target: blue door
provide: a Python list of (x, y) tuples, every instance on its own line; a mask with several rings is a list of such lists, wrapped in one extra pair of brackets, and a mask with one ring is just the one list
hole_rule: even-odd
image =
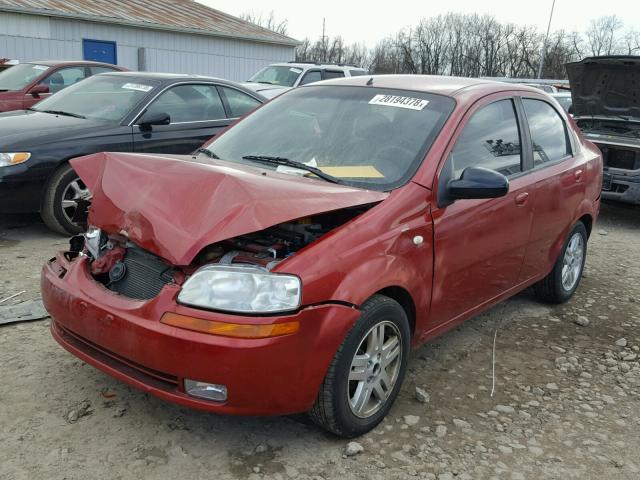
[(116, 42), (97, 40), (83, 39), (83, 54), (84, 60), (102, 62), (117, 65), (117, 51)]

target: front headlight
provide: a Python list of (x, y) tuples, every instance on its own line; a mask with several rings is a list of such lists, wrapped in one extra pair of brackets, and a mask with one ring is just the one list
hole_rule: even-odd
[(0, 167), (7, 166), (16, 165), (22, 163), (26, 161), (31, 157), (31, 153), (27, 152), (21, 152), (17, 153), (0, 153)]
[(240, 313), (275, 313), (295, 310), (300, 306), (301, 296), (301, 282), (297, 276), (272, 273), (260, 267), (248, 265), (208, 265), (197, 270), (184, 284), (178, 296), (179, 303), (191, 306)]

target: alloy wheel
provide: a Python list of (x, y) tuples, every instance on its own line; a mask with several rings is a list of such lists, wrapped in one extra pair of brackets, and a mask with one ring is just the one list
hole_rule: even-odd
[(84, 183), (78, 178), (76, 178), (68, 184), (63, 192), (62, 199), (62, 211), (68, 221), (74, 224), (73, 219), (78, 207), (78, 201), (83, 200), (89, 201), (92, 197), (91, 193)]
[(398, 328), (395, 324), (389, 321), (382, 321), (372, 327), (363, 338), (352, 360), (349, 373), (347, 394), (349, 406), (353, 414), (360, 418), (369, 418), (382, 408), (390, 396), (397, 381), (402, 362), (402, 337)]
[(582, 272), (584, 257), (584, 239), (580, 232), (576, 232), (570, 239), (567, 245), (564, 256), (561, 275), (562, 285), (564, 289), (568, 292), (574, 288), (578, 281)]

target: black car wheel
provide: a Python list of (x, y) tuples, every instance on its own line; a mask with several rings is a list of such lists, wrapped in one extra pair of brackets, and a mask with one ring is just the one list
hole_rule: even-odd
[(396, 398), (403, 382), (410, 346), (410, 331), (407, 316), (402, 306), (392, 299), (381, 295), (375, 295), (362, 306), (362, 314), (343, 342), (330, 365), (314, 405), (308, 415), (316, 424), (337, 435), (345, 437), (354, 437), (368, 432), (384, 419)]
[(91, 200), (91, 194), (86, 186), (69, 164), (65, 164), (54, 173), (47, 184), (44, 195), (41, 210), (41, 216), (46, 225), (53, 231), (66, 235), (74, 235), (83, 231), (84, 227), (73, 220), (79, 206), (79, 200)]

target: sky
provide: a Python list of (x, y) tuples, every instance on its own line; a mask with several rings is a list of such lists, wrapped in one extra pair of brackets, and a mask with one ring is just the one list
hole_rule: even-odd
[[(322, 19), (326, 18), (326, 34), (330, 36), (341, 35), (348, 43), (361, 42), (371, 47), (383, 38), (403, 28), (417, 24), (421, 18), (450, 12), (465, 13), (492, 14), (500, 21), (537, 26), (541, 32), (546, 31), (552, 0), (436, 0), (426, 1), (394, 0), (390, 2), (351, 0), (325, 0), (319, 1), (297, 0), (237, 0), (233, 2), (222, 2), (214, 0), (196, 0), (202, 3), (236, 16), (248, 12), (267, 15), (273, 11), (277, 20), (288, 19), (288, 35), (299, 40), (308, 37), (314, 40), (322, 36)], [(551, 31), (559, 29), (584, 31), (588, 26), (590, 20), (602, 16), (615, 14), (622, 19), (626, 26), (640, 30), (640, 0), (556, 0), (551, 27)]]

